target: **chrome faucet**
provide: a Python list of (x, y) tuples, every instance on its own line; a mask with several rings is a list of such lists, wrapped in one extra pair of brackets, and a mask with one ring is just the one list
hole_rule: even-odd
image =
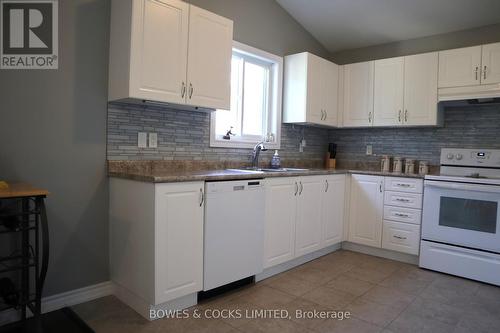
[(266, 147), (265, 149), (264, 142), (262, 141), (258, 143), (257, 143), (254, 148), (253, 150), (252, 157), (252, 168), (258, 168), (259, 162), (258, 164), (259, 156), (261, 151), (266, 151), (267, 149)]

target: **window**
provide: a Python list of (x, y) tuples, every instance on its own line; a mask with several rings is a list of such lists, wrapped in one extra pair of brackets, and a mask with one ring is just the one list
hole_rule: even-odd
[[(281, 104), (282, 86), (282, 58), (234, 41), (231, 74), (231, 110), (218, 110), (212, 113), (211, 120), (210, 147), (253, 148), (259, 141), (265, 141), (268, 149), (280, 149)], [(229, 129), (233, 135), (226, 136)]]

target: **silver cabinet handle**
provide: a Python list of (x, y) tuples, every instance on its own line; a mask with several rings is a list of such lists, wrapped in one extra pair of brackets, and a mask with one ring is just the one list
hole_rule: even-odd
[(408, 184), (397, 183), (396, 185), (400, 187), (404, 187), (407, 188), (412, 187), (410, 186), (412, 185)]
[(401, 240), (405, 240), (408, 238), (406, 237), (399, 236), (397, 235), (393, 235), (393, 237)]
[(184, 81), (182, 82), (181, 91), (181, 97), (184, 98), (186, 90), (186, 86)]
[(299, 195), (301, 195), (303, 191), (303, 185), (301, 181), (300, 182), (299, 181), (300, 185)]
[(409, 215), (400, 213), (396, 213), (393, 215), (400, 217), (410, 218), (409, 217)]
[(298, 185), (296, 181), (295, 184), (295, 191), (294, 196), (297, 196), (298, 192)]
[(403, 202), (410, 202), (410, 200), (409, 199), (397, 198), (396, 197), (396, 201)]
[(329, 183), (328, 180), (325, 180), (326, 184), (325, 192), (328, 192), (329, 187)]
[(194, 89), (192, 83), (190, 83), (189, 93), (189, 97), (191, 100), (192, 96)]
[(380, 182), (379, 186), (379, 190), (381, 194), (383, 191), (382, 187), (382, 185), (383, 187), (382, 182)]
[(398, 112), (398, 122), (402, 123), (401, 122), (401, 116), (402, 112), (400, 109)]
[(475, 72), (474, 70), (475, 74), (475, 80), (478, 80), (478, 76), (479, 68), (477, 65), (475, 68)]
[(328, 115), (326, 110), (324, 110), (325, 114), (325, 116), (324, 120), (328, 119), (327, 118), (327, 114)]
[(487, 76), (487, 67), (485, 64), (483, 71), (483, 80), (486, 80)]
[(324, 112), (321, 108), (321, 120), (325, 119), (324, 118)]
[(200, 188), (200, 201), (199, 206), (201, 207), (203, 205), (204, 199), (204, 193), (202, 188)]
[(369, 120), (368, 118), (370, 124), (372, 120), (372, 112), (369, 112), (369, 118), (368, 116)]
[(409, 121), (408, 120), (408, 112), (409, 111), (405, 110), (404, 117), (405, 122)]

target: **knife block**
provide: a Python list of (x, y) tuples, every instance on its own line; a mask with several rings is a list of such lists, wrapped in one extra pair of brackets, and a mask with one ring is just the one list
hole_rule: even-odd
[(325, 169), (335, 169), (336, 167), (336, 159), (334, 158), (330, 158), (330, 154), (328, 151), (325, 156)]

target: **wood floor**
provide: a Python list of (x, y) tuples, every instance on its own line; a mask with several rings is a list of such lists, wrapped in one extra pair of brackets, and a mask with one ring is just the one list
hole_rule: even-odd
[[(138, 332), (252, 332), (354, 332), (358, 333), (369, 332), (500, 332), (500, 288), (493, 286), (421, 269), (415, 266), (353, 252), (341, 250), (255, 284), (207, 301), (189, 309), (190, 319), (163, 319), (149, 322), (112, 296), (75, 306), (73, 310), (97, 332), (115, 332), (119, 333)], [(290, 319), (226, 319), (192, 318), (192, 313), (213, 313), (213, 309), (239, 309), (243, 313), (257, 309), (283, 309), (288, 311)], [(303, 319), (295, 318), (296, 309), (302, 310), (333, 311), (350, 311), (351, 319)]]

